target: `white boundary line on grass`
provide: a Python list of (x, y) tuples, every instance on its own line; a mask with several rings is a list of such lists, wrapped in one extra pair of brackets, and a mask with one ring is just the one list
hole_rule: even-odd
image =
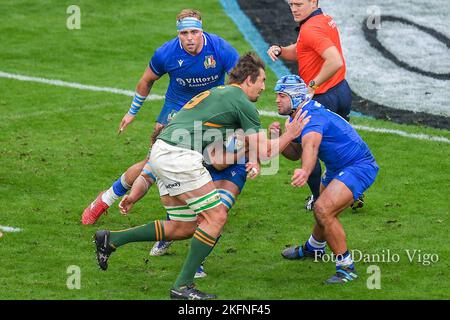
[(0, 231), (7, 232), (19, 232), (23, 231), (22, 229), (13, 227), (5, 226), (0, 225)]
[[(118, 89), (106, 87), (100, 87), (89, 85), (85, 85), (77, 83), (58, 80), (52, 79), (48, 79), (37, 77), (32, 77), (24, 75), (17, 74), (13, 74), (0, 71), (0, 78), (5, 78), (18, 80), (23, 81), (35, 82), (65, 87), (74, 88), (82, 90), (96, 91), (101, 92), (106, 92), (125, 95), (133, 97), (135, 92), (134, 91)], [(162, 96), (152, 94), (147, 97), (147, 100), (161, 100), (165, 98)]]
[[(5, 78), (23, 81), (35, 82), (59, 86), (99, 92), (106, 92), (130, 96), (134, 96), (134, 91), (105, 87), (100, 87), (89, 85), (84, 85), (82, 84), (52, 79), (48, 79), (37, 77), (32, 77), (24, 75), (8, 73), (0, 71), (0, 78)], [(355, 129), (365, 131), (371, 132), (392, 134), (414, 139), (439, 142), (450, 143), (450, 139), (440, 136), (434, 136), (423, 134), (417, 134), (409, 133), (404, 131), (384, 128), (377, 128), (359, 125), (352, 125)], [(259, 110), (259, 112), (262, 116), (281, 117), (275, 112), (271, 111)], [(165, 98), (159, 95), (153, 95), (147, 96), (147, 100), (160, 100)]]

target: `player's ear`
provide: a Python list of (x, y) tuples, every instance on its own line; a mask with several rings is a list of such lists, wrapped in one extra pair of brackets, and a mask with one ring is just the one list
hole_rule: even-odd
[(245, 82), (245, 84), (249, 87), (256, 82), (252, 81), (251, 76), (250, 74), (248, 77), (247, 75), (247, 77), (244, 82)]

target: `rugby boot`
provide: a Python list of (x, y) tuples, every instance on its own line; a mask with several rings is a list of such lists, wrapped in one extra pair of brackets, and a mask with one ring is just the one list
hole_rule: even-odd
[(102, 191), (92, 203), (87, 207), (85, 209), (83, 212), (81, 221), (83, 225), (91, 225), (95, 223), (99, 218), (102, 214), (107, 213), (107, 210), (109, 207), (106, 203), (102, 201), (102, 196), (104, 192)]

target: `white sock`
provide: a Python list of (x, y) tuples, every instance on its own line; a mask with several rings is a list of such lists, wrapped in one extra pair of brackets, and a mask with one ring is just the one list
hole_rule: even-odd
[(103, 193), (102, 197), (102, 201), (108, 205), (109, 206), (110, 206), (120, 197), (116, 195), (113, 190), (113, 187), (110, 187), (107, 191)]
[(353, 261), (350, 253), (346, 254), (343, 255), (343, 259), (341, 260), (336, 260), (336, 267), (349, 266), (351, 266), (353, 263)]
[(308, 240), (308, 244), (315, 250), (324, 250), (326, 246), (326, 241), (320, 242), (316, 240), (313, 236), (312, 234)]

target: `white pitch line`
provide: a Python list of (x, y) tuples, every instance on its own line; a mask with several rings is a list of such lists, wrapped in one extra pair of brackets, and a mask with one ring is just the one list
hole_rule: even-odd
[(4, 232), (19, 232), (23, 231), (22, 229), (13, 227), (5, 226), (0, 225), (0, 230)]
[[(384, 133), (398, 135), (403, 137), (412, 138), (420, 140), (435, 141), (439, 142), (450, 143), (450, 139), (440, 136), (435, 136), (423, 134), (414, 134), (399, 130), (383, 128), (377, 128), (360, 125), (351, 124), (353, 127), (358, 130), (372, 132), (380, 133)], [(264, 116), (276, 117), (285, 118), (277, 113), (272, 111), (259, 110), (259, 113)]]
[[(25, 118), (42, 117), (48, 115), (52, 115), (60, 113), (65, 115), (67, 112), (67, 108), (63, 107), (59, 107), (51, 110), (44, 110), (26, 113), (14, 114), (9, 114), (4, 116), (4, 119), (13, 121), (14, 120), (20, 120)], [(98, 110), (104, 108), (110, 108), (112, 105), (105, 103), (101, 103), (103, 104), (87, 105), (80, 106), (80, 109), (74, 110), (70, 110), (71, 114), (82, 112), (90, 110)]]
[[(92, 91), (106, 92), (130, 96), (134, 96), (134, 91), (105, 87), (100, 87), (89, 85), (85, 85), (77, 83), (61, 81), (61, 80), (48, 79), (35, 77), (31, 77), (24, 75), (8, 73), (0, 71), (0, 78), (5, 78), (23, 81), (28, 81), (73, 88)], [(385, 133), (397, 135), (404, 137), (422, 140), (450, 143), (450, 140), (445, 137), (439, 136), (434, 136), (423, 134), (417, 134), (409, 133), (404, 131), (384, 128), (379, 128), (357, 125), (352, 125), (355, 129), (364, 131), (380, 133)], [(271, 111), (259, 110), (259, 112), (262, 116), (281, 117), (275, 112)], [(160, 100), (165, 98), (159, 95), (152, 95), (147, 96), (147, 100)]]
[[(133, 97), (135, 93), (134, 91), (118, 89), (106, 87), (100, 87), (89, 85), (85, 85), (77, 83), (58, 80), (52, 79), (48, 79), (37, 77), (32, 77), (24, 75), (8, 73), (0, 71), (0, 78), (5, 78), (18, 80), (23, 81), (35, 82), (65, 87), (74, 88), (82, 90), (96, 91), (99, 92), (107, 92), (117, 94), (125, 95)], [(165, 98), (163, 96), (151, 94), (147, 98), (146, 100), (160, 100)]]
[(405, 137), (418, 139), (421, 140), (435, 141), (439, 142), (450, 143), (450, 140), (445, 137), (441, 136), (434, 136), (423, 134), (414, 134), (399, 130), (382, 128), (375, 128), (366, 126), (358, 125), (352, 125), (355, 129), (365, 131), (371, 132), (384, 133), (393, 134)]

